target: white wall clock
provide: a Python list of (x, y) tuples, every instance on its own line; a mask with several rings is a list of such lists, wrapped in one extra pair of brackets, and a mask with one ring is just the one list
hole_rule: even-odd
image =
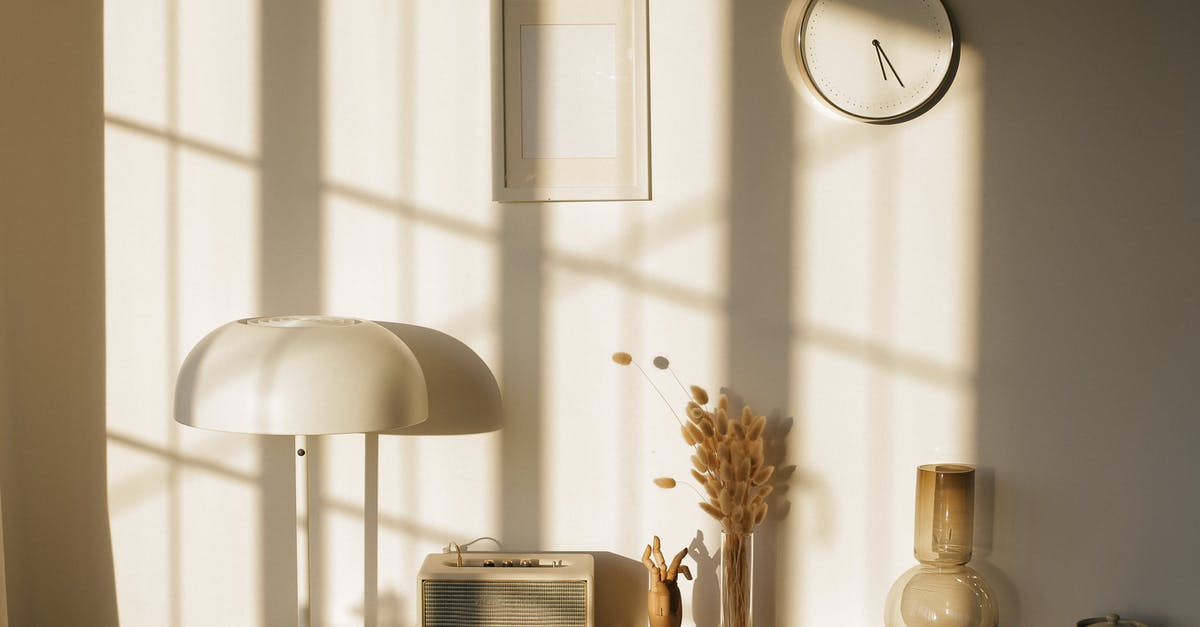
[(784, 31), (785, 55), (794, 55), (794, 71), (821, 103), (837, 113), (855, 120), (872, 123), (893, 123), (909, 119), (929, 109), (947, 90), (957, 69), (959, 41), (951, 16), (941, 0), (795, 0)]

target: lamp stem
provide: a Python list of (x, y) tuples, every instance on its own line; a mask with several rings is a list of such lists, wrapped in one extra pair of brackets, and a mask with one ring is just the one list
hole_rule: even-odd
[(295, 457), (297, 535), (296, 539), (297, 557), (297, 618), (299, 627), (311, 627), (311, 553), (310, 549), (311, 531), (311, 523), (309, 507), (309, 464), (308, 435), (296, 435), (295, 440), (296, 459)]

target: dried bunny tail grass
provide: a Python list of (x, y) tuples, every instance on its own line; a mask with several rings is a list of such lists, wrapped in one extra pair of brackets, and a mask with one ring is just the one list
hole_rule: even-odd
[(718, 409), (723, 409), (727, 411), (729, 407), (729, 400), (727, 394), (721, 393), (718, 398), (717, 405)]
[(769, 484), (765, 484), (760, 486), (756, 486), (756, 491), (755, 495), (764, 499), (773, 492), (774, 488)]
[(697, 442), (688, 428), (691, 426), (690, 423), (681, 426), (680, 428), (681, 434), (685, 442), (690, 446), (695, 446)]
[[(750, 466), (751, 468), (750, 460), (744, 458), (737, 466), (735, 474), (736, 478), (740, 481), (746, 481), (750, 476)], [(761, 470), (753, 476), (756, 478), (761, 472)]]
[(689, 395), (689, 392), (673, 369), (670, 366), (670, 361), (665, 356), (659, 355), (654, 358), (653, 365), (658, 369), (667, 371), (672, 377), (683, 392), (684, 392), (685, 396)]
[(755, 511), (753, 519), (753, 525), (756, 526), (760, 525), (765, 520), (768, 509), (768, 504), (764, 502), (761, 504), (761, 508)]
[(693, 441), (693, 445), (698, 445), (705, 439), (703, 433), (699, 427), (691, 423), (684, 424), (684, 427), (688, 434), (690, 434)]
[(707, 486), (708, 478), (705, 474), (693, 468), (690, 471), (692, 477), (699, 483), (703, 485)]
[(717, 454), (720, 460), (728, 464), (732, 464), (732, 454), (729, 445), (725, 442), (721, 442), (717, 447)]
[(710, 421), (702, 421), (699, 426), (702, 432), (706, 439), (710, 439), (714, 437), (716, 433), (713, 426)]
[(700, 406), (693, 401), (690, 400), (686, 408), (686, 414), (691, 421), (695, 423), (700, 423), (703, 419), (706, 413)]
[(757, 440), (763, 436), (766, 424), (765, 416), (760, 416), (754, 420), (747, 431), (747, 440)]
[(691, 456), (691, 460), (696, 470), (701, 473), (707, 473), (711, 467), (703, 457), (702, 455), (696, 454)]
[(674, 407), (666, 398), (659, 387), (653, 381), (645, 371), (632, 357), (628, 352), (617, 352), (612, 355), (613, 361), (618, 364), (624, 366), (632, 364), (639, 370), (644, 378), (658, 394), (671, 413), (678, 423), (682, 426), (683, 422), (675, 410)]
[(715, 519), (720, 521), (725, 517), (722, 511), (716, 507), (706, 502), (700, 502), (699, 507)]
[(730, 483), (734, 481), (733, 473), (729, 465), (721, 465), (718, 470), (717, 474), (719, 479), (726, 484)]
[(775, 468), (774, 466), (769, 465), (761, 468), (752, 476), (752, 483), (756, 486), (760, 486), (767, 483), (773, 475)]
[(736, 523), (741, 523), (745, 516), (745, 509), (739, 505), (734, 508), (732, 513), (730, 517)]
[[(693, 485), (685, 481), (677, 481), (670, 477), (660, 477), (653, 480), (658, 487), (666, 489), (672, 489), (680, 485), (686, 486), (690, 489), (702, 500), (706, 498), (704, 494), (697, 488)], [(701, 483), (705, 483), (703, 476), (692, 471), (695, 478), (696, 476)]]
[(747, 432), (745, 428), (741, 422), (733, 422), (731, 426), (733, 436), (738, 440), (742, 440), (746, 439)]
[(691, 396), (699, 405), (707, 405), (709, 398), (707, 391), (703, 388), (692, 384), (689, 388)]
[(716, 503), (723, 512), (730, 512), (735, 504), (732, 497), (733, 496), (728, 489), (725, 490), (721, 490)]
[(745, 503), (748, 487), (745, 482), (738, 482), (734, 491), (734, 502), (740, 504)]
[(719, 499), (720, 491), (720, 487), (719, 482), (710, 479), (703, 484), (708, 495), (711, 500), (715, 501)]
[(716, 414), (716, 432), (723, 438), (728, 436), (730, 427), (728, 418), (724, 410), (719, 409)]
[(744, 425), (749, 426), (754, 418), (752, 410), (749, 406), (743, 406), (741, 414), (741, 420)]
[(763, 441), (759, 439), (752, 440), (748, 451), (748, 455), (751, 459), (754, 466), (761, 466), (764, 461)]

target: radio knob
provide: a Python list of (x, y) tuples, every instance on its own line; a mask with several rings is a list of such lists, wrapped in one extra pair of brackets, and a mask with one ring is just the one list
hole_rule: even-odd
[(539, 565), (539, 560), (535, 559), (523, 559), (519, 562), (521, 567), (535, 567)]
[(512, 560), (506, 559), (501, 562), (501, 566), (504, 567), (511, 567), (515, 564)]
[(491, 559), (487, 559), (482, 562), (483, 567), (495, 567), (495, 561)]

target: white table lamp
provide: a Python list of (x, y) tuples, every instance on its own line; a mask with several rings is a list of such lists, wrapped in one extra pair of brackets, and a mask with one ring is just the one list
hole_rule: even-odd
[(409, 427), (427, 420), (428, 400), (425, 376), (413, 352), (396, 334), (371, 321), (327, 316), (281, 316), (243, 319), (223, 325), (205, 336), (184, 359), (176, 382), (173, 417), (181, 424), (205, 429), (254, 434), (293, 435), (296, 439), (297, 518), (304, 521), (304, 533), (297, 532), (298, 625), (310, 624), (310, 541), (308, 508), (308, 436), (348, 433), (376, 433)]

